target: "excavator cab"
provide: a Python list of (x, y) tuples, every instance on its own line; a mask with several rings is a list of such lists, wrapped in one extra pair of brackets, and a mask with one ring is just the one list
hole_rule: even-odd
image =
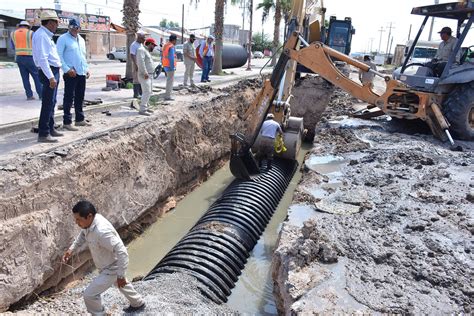
[(334, 49), (346, 55), (350, 55), (352, 37), (355, 33), (355, 29), (353, 27), (351, 18), (347, 17), (343, 20), (337, 20), (335, 16), (331, 16), (327, 30), (327, 35), (325, 40), (325, 44)]

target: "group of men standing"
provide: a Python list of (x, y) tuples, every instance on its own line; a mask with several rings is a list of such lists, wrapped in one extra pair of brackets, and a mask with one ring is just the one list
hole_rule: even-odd
[[(133, 64), (132, 68), (133, 78), (133, 98), (140, 98), (139, 114), (149, 116), (152, 111), (148, 106), (149, 99), (152, 93), (154, 67), (151, 54), (158, 44), (152, 37), (146, 39), (147, 33), (141, 30), (136, 33), (136, 40), (130, 45), (130, 56)], [(166, 88), (164, 96), (164, 100), (171, 101), (175, 99), (171, 96), (173, 88), (175, 73), (177, 65), (177, 57), (176, 50), (177, 36), (172, 34), (165, 45), (160, 45), (162, 49), (161, 56), (162, 66), (166, 76)], [(188, 40), (183, 46), (183, 56), (185, 68), (183, 86), (188, 86), (188, 80), (191, 87), (195, 87), (194, 78), (195, 65), (197, 61), (196, 50), (194, 43), (196, 39), (195, 35), (191, 34)], [(212, 68), (214, 56), (214, 38), (211, 34), (200, 46), (199, 53), (203, 63), (203, 69), (201, 78), (201, 82), (210, 82), (209, 78), (209, 74)]]
[(12, 35), (12, 41), (15, 47), (16, 57), (28, 101), (34, 99), (29, 80), (29, 74), (33, 77), (38, 95), (41, 100), (41, 107), (38, 132), (38, 142), (45, 142), (49, 143), (58, 142), (57, 138), (64, 135), (55, 129), (54, 112), (56, 102), (58, 86), (60, 81), (60, 69), (64, 70), (63, 78), (65, 83), (63, 105), (64, 112), (63, 121), (63, 129), (71, 131), (78, 131), (72, 124), (71, 108), (74, 104), (75, 112), (75, 126), (86, 126), (90, 124), (85, 121), (83, 110), (83, 104), (86, 85), (86, 80), (89, 76), (86, 52), (85, 41), (79, 34), (80, 22), (74, 18), (69, 21), (68, 32), (60, 36), (56, 44), (53, 40), (53, 36), (57, 29), (59, 22), (59, 18), (54, 10), (43, 10), (40, 17), (41, 26), (35, 33), (30, 30), (28, 22), (22, 21), (17, 29)]

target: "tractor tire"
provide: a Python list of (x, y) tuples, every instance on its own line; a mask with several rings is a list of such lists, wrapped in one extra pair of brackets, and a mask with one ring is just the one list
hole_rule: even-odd
[(443, 113), (450, 125), (450, 129), (456, 138), (470, 141), (474, 140), (474, 81), (468, 82), (470, 83), (461, 84), (452, 91), (448, 96), (443, 105)]

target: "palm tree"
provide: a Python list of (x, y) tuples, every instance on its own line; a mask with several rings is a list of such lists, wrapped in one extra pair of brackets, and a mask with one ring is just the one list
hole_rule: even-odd
[[(139, 20), (139, 15), (141, 11), (139, 9), (140, 0), (124, 0), (123, 9), (122, 8), (123, 16), (123, 24), (126, 30), (127, 38), (127, 57), (130, 53), (130, 46), (135, 39), (135, 35), (140, 27)], [(132, 63), (131, 58), (127, 58), (126, 69), (126, 75), (125, 73), (126, 78), (132, 78)]]
[(257, 9), (263, 9), (262, 16), (262, 23), (269, 17), (270, 10), (274, 9), (274, 30), (272, 46), (272, 57), (271, 66), (274, 66), (276, 63), (277, 53), (276, 55), (279, 44), (280, 30), (280, 25), (282, 16), (282, 12), (288, 12), (291, 8), (291, 0), (263, 0), (259, 5), (258, 3)]
[[(214, 31), (214, 35), (216, 39), (216, 45), (214, 61), (212, 72), (212, 74), (216, 75), (222, 74), (222, 58), (223, 36), (225, 7), (227, 3), (227, 0), (215, 0), (215, 12)], [(233, 5), (237, 4), (241, 0), (230, 0), (231, 4)], [(198, 4), (200, 0), (191, 0), (191, 2)]]

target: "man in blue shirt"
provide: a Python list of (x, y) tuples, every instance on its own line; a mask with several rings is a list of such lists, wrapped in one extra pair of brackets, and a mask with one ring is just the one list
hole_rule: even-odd
[(64, 115), (63, 116), (63, 128), (70, 131), (77, 131), (78, 129), (72, 126), (72, 122), (71, 107), (74, 101), (75, 123), (76, 126), (85, 126), (90, 125), (85, 120), (83, 109), (83, 104), (86, 86), (86, 80), (90, 76), (86, 59), (86, 51), (85, 42), (79, 33), (80, 27), (79, 21), (75, 19), (69, 19), (69, 31), (58, 38), (57, 45), (58, 54), (61, 60), (65, 85), (64, 93), (63, 106)]

